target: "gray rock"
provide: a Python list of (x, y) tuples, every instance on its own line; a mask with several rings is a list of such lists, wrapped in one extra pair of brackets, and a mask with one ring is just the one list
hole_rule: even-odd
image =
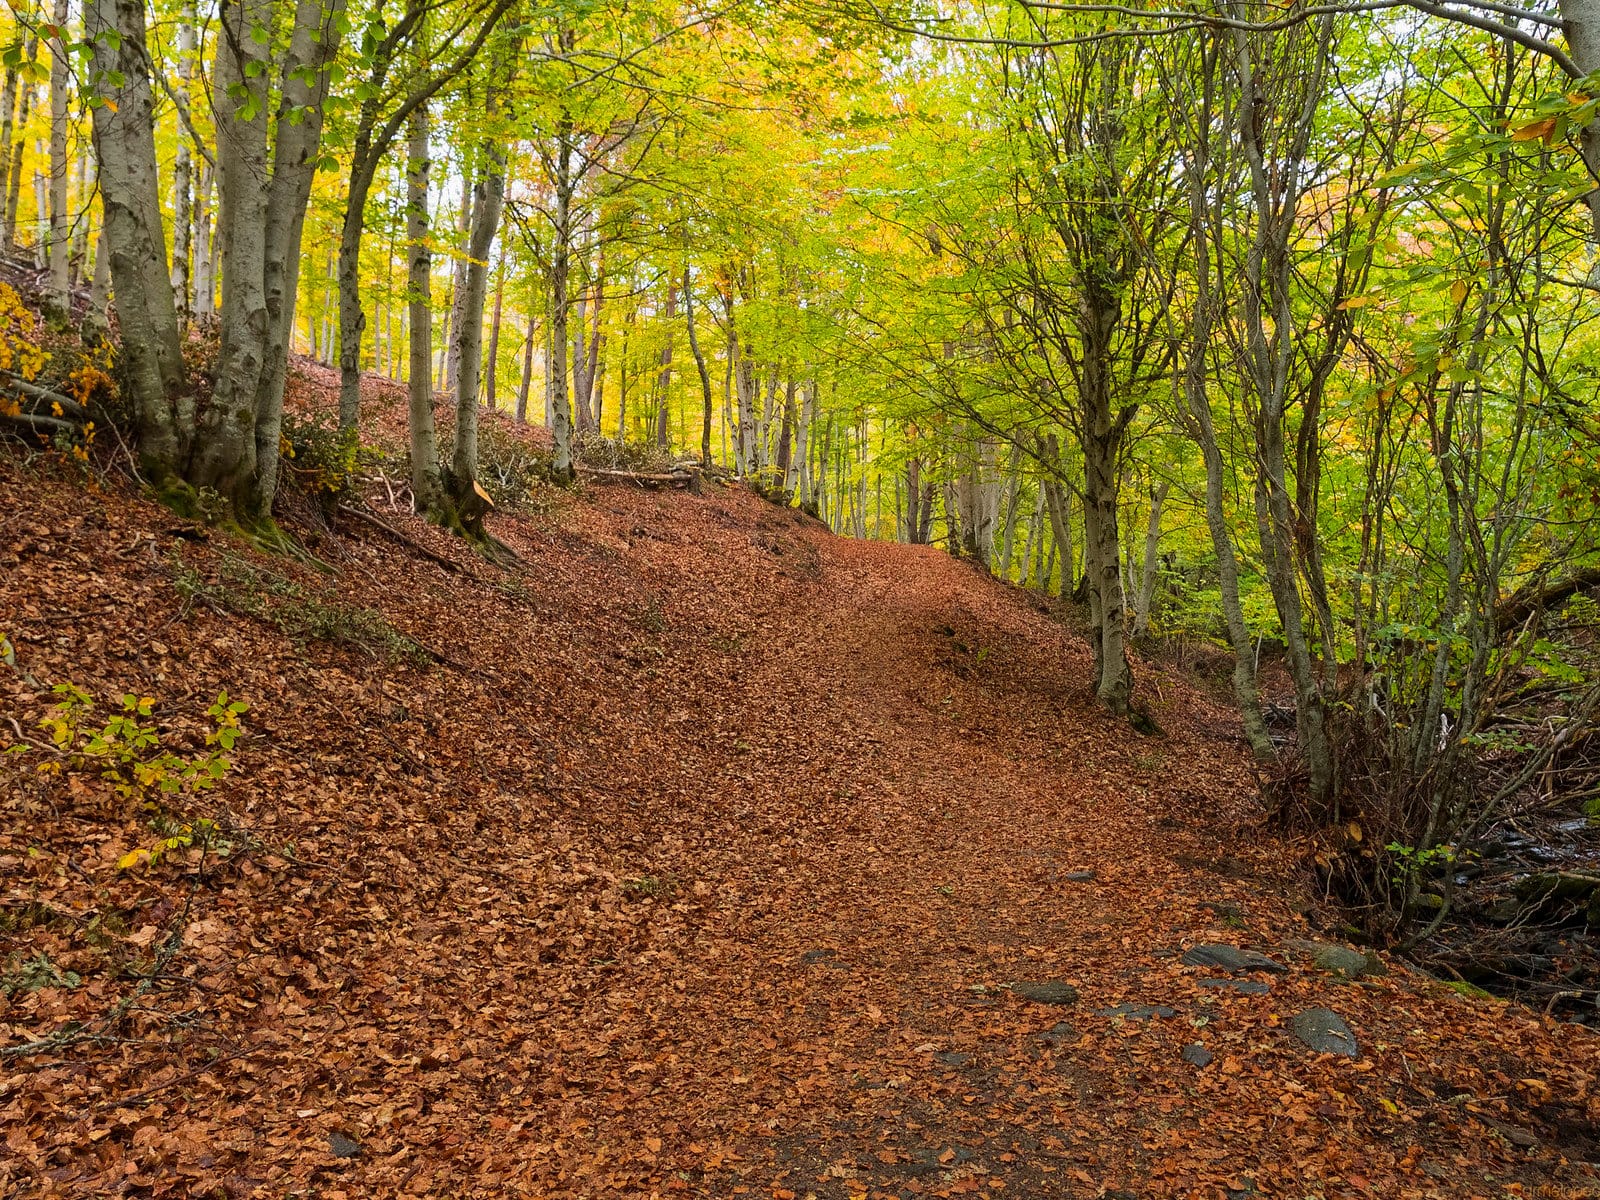
[(1075, 1041), (1078, 1036), (1077, 1030), (1066, 1021), (1058, 1022), (1049, 1029), (1037, 1033), (1033, 1035), (1034, 1040), (1048, 1044), (1060, 1044), (1070, 1041)]
[(1256, 995), (1268, 994), (1271, 990), (1271, 985), (1264, 981), (1241, 979), (1207, 978), (1198, 981), (1198, 985), (1206, 988), (1231, 990), (1241, 994)]
[(1096, 1010), (1096, 1015), (1108, 1017), (1124, 1017), (1136, 1020), (1148, 1020), (1154, 1017), (1170, 1018), (1176, 1015), (1175, 1010), (1167, 1006), (1138, 1004), (1123, 1002), (1115, 1006)]
[(1288, 967), (1263, 954), (1223, 944), (1198, 944), (1183, 954), (1181, 960), (1186, 965), (1215, 968), (1235, 973), (1258, 971), (1285, 973)]
[(1354, 1058), (1359, 1056), (1358, 1044), (1354, 1033), (1339, 1015), (1326, 1008), (1314, 1008), (1297, 1014), (1290, 1020), (1290, 1028), (1295, 1037), (1310, 1049), (1319, 1053), (1332, 1053)]
[(1565, 900), (1581, 900), (1600, 890), (1600, 876), (1573, 872), (1545, 872), (1524, 877), (1513, 884), (1513, 891), (1520, 900), (1533, 901), (1548, 899)]
[(1193, 1043), (1185, 1046), (1181, 1053), (1184, 1061), (1198, 1068), (1202, 1069), (1207, 1066), (1213, 1061), (1215, 1056), (1206, 1047), (1199, 1043)]
[(1368, 955), (1342, 945), (1312, 941), (1292, 940), (1287, 944), (1308, 954), (1318, 968), (1351, 979), (1355, 979), (1374, 972), (1372, 961)]
[(1210, 911), (1216, 916), (1226, 922), (1242, 921), (1245, 911), (1239, 906), (1230, 902), (1212, 901), (1201, 902), (1201, 907)]
[(335, 1157), (346, 1159), (358, 1157), (362, 1151), (360, 1145), (340, 1132), (334, 1132), (329, 1135), (329, 1144), (330, 1150)]
[(804, 952), (801, 957), (801, 961), (806, 964), (813, 964), (837, 958), (837, 951), (826, 948), (818, 948)]
[(1079, 995), (1078, 990), (1070, 984), (1058, 981), (1016, 981), (1011, 984), (1013, 994), (1035, 1003), (1054, 1005), (1069, 1005), (1077, 1002)]
[(1092, 869), (1067, 872), (1063, 877), (1064, 881), (1079, 883), (1094, 882), (1097, 878), (1097, 871)]
[(967, 1066), (973, 1062), (974, 1056), (966, 1053), (947, 1051), (934, 1054), (935, 1059), (943, 1064), (955, 1067)]

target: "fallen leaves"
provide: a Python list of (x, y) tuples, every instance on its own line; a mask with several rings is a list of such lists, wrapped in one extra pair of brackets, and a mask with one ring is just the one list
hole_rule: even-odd
[[(1164, 753), (1182, 772), (1137, 768), (1126, 731), (1093, 705), (1085, 644), (1021, 596), (940, 555), (846, 541), (738, 491), (695, 496), (606, 491), (536, 518), (501, 509), (490, 521), (523, 562), (503, 570), (412, 518), (385, 515), (452, 570), (359, 523), (315, 548), (339, 573), (318, 587), (472, 666), (470, 673), (384, 662), (325, 642), (296, 647), (270, 624), (182, 606), (171, 581), (167, 515), (126, 495), (89, 500), (72, 487), (0, 463), (0, 543), (21, 547), (0, 588), (17, 662), (39, 678), (153, 696), (164, 719), (222, 687), (251, 701), (254, 721), (217, 799), (255, 840), (182, 905), (196, 867), (178, 861), (118, 874), (117, 856), (150, 840), (143, 814), (94, 809), (96, 797), (9, 787), (0, 856), (7, 900), (49, 906), (7, 929), (6, 954), (49, 954), (83, 983), (14, 994), (0, 1011), (8, 1043), (100, 1016), (139, 986), (138, 965), (180, 923), (183, 949), (131, 1006), (112, 1041), (0, 1064), (1, 1188), (59, 1193), (440, 1195), (859, 1196), (1219, 1195), (1247, 1164), (1261, 1193), (1299, 1194), (1334, 1177), (1380, 1196), (1443, 1194), (1468, 1177), (1585, 1186), (1580, 1168), (1507, 1139), (1536, 1120), (1513, 1107), (1594, 1095), (1569, 1038), (1513, 1012), (1460, 1005), (1401, 974), (1338, 992), (1351, 1022), (1379, 1048), (1363, 1062), (1310, 1062), (1290, 1046), (1282, 1018), (1327, 986), (1307, 971), (1282, 977), (1270, 997), (1210, 995), (1169, 951), (1231, 935), (1209, 903), (1244, 908), (1263, 946), (1303, 931), (1235, 744), (1231, 718), (1177, 681), (1163, 681)], [(1014, 979), (1068, 979), (1084, 994), (1077, 1006), (1032, 1006), (1004, 989)], [(0, 707), (22, 720), (43, 702), (12, 668), (0, 666)], [(1403, 1052), (1450, 1083), (1394, 1104)], [(1094, 1015), (1115, 1003), (1171, 1005), (1181, 1020), (1142, 1022)], [(992, 649), (976, 671), (949, 664), (948, 636)], [(792, 575), (752, 535), (804, 552), (816, 570)], [(220, 580), (216, 544), (184, 542), (185, 561)], [(1218, 1057), (1203, 1073), (1180, 1058), (1198, 1036)], [(1494, 1127), (1452, 1103), (1468, 1092)]]

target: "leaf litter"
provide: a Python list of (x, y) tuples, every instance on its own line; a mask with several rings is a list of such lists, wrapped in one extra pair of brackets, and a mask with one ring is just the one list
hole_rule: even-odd
[[(116, 862), (151, 837), (148, 813), (113, 804), (93, 780), (39, 776), (36, 753), (2, 758), (0, 963), (40, 985), (0, 991), (0, 1190), (29, 1195), (1005, 1197), (1596, 1196), (1596, 1036), (1513, 1007), (1464, 998), (1401, 966), (1350, 984), (1298, 963), (1263, 995), (1218, 988), (1180, 954), (1215, 942), (1272, 954), (1316, 929), (1287, 845), (1265, 826), (1232, 716), (1186, 682), (1140, 665), (1164, 737), (1140, 737), (1094, 707), (1085, 642), (1031, 598), (931, 549), (856, 542), (731, 486), (698, 497), (605, 488), (493, 523), (517, 561), (495, 566), (413, 516), (381, 515), (454, 571), (359, 523), (315, 544), (334, 574), (253, 553), (122, 492), (0, 459), (0, 612), (17, 664), (0, 672), (0, 742), (15, 742), (47, 711), (50, 683), (155, 697), (162, 730), (196, 743), (199, 714), (221, 688), (250, 702), (234, 770), (202, 803), (231, 840), (226, 854), (179, 853), (143, 871)], [(369, 652), (357, 638), (298, 639), (247, 606), (197, 603), (178, 575), (225, 590), (242, 561), (437, 653), (434, 661)], [(1291, 1034), (1294, 1013), (1333, 1008), (1360, 1039), (1357, 1057), (1310, 1054)], [(1015, 981), (1067, 984), (1076, 1004), (1028, 1002)]]

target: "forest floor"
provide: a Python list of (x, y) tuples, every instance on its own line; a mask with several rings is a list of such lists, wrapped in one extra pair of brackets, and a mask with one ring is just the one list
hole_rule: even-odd
[[(1232, 716), (1190, 683), (1141, 664), (1137, 679), (1163, 734), (1141, 737), (1094, 706), (1085, 641), (1032, 598), (932, 549), (850, 541), (732, 486), (692, 495), (603, 488), (490, 520), (518, 560), (498, 566), (408, 515), (381, 514), (415, 546), (359, 521), (308, 543), (332, 574), (195, 529), (118, 485), (0, 454), (0, 629), (14, 644), (15, 666), (0, 666), (0, 743), (38, 740), (52, 685), (70, 680), (104, 702), (127, 691), (150, 697), (171, 746), (193, 745), (219, 689), (250, 703), (233, 769), (212, 791), (168, 803), (167, 823), (212, 817), (226, 843), (119, 870), (119, 859), (156, 839), (150, 812), (114, 799), (92, 773), (39, 774), (47, 749), (0, 760), (0, 1040), (0, 1195), (719, 1197), (1571, 1197), (1600, 1195), (1600, 1036), (1500, 1002), (1463, 996), (1398, 964), (1349, 982), (1292, 945), (1335, 919), (1302, 894), (1293, 847), (1267, 827)], [(1325, 1007), (1349, 1022), (1356, 1056), (1312, 1053), (1292, 1032), (1296, 1014)], [(1183, 952), (1209, 942), (1267, 953), (1276, 967), (1237, 975), (1185, 964)]]

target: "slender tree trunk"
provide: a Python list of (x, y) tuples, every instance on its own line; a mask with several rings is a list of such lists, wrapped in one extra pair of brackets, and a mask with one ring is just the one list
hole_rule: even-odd
[(793, 444), (797, 419), (797, 383), (791, 370), (785, 385), (785, 394), (777, 458), (777, 467), (781, 478), (783, 494), (786, 498), (792, 498), (795, 490), (797, 472), (793, 454)]
[(714, 416), (712, 388), (708, 368), (699, 344), (694, 319), (692, 285), (690, 269), (686, 266), (683, 273), (682, 291), (689, 344), (701, 384), (703, 408), (701, 443), (701, 462), (704, 467), (711, 466), (711, 439)]
[(474, 163), (463, 163), (460, 204), (457, 213), (456, 242), (457, 255), (454, 260), (451, 303), (449, 313), (449, 333), (445, 347), (443, 390), (458, 396), (460, 332), (465, 323), (466, 279), (470, 261), (469, 245), (473, 221), (473, 191)]
[(214, 188), (214, 172), (208, 162), (201, 167), (199, 186), (194, 204), (194, 225), (193, 246), (195, 262), (193, 311), (196, 316), (211, 316), (215, 314), (215, 275), (216, 251), (213, 230), (212, 205), (211, 200)]
[[(34, 87), (31, 81), (23, 81), (21, 103), (15, 129), (15, 140), (12, 145), (10, 160), (10, 177), (7, 184), (5, 228), (7, 245), (15, 247), (16, 235), (20, 203), (20, 193), (24, 167), (23, 163), (26, 140), (26, 130), (34, 98)], [(31, 35), (24, 40), (24, 61), (31, 66), (37, 58), (38, 37)]]
[(569, 482), (573, 475), (572, 452), (572, 410), (568, 399), (566, 355), (568, 332), (570, 257), (573, 190), (576, 184), (572, 171), (572, 132), (570, 124), (564, 123), (557, 152), (556, 193), (552, 250), (551, 293), (551, 317), (549, 332), (548, 381), (551, 427), (554, 442), (553, 475), (558, 482)]
[(4, 228), (5, 245), (9, 247), (14, 245), (14, 225), (9, 204), (9, 183), (14, 166), (14, 158), (20, 155), (20, 150), (14, 151), (13, 140), (18, 94), (18, 67), (13, 65), (6, 68), (3, 88), (0, 88), (0, 223)]
[(68, 198), (70, 165), (67, 150), (68, 95), (70, 74), (66, 45), (69, 14), (68, 0), (54, 0), (53, 20), (60, 33), (51, 40), (49, 174), (48, 280), (45, 305), (57, 320), (64, 321), (70, 317), (70, 288)]
[(485, 406), (492, 411), (498, 411), (498, 365), (505, 285), (505, 256), (503, 250), (497, 263), (493, 313), (485, 376)]
[(173, 171), (173, 239), (171, 280), (181, 320), (186, 323), (193, 309), (190, 294), (191, 237), (193, 226), (193, 176), (191, 151), (183, 116), (189, 109), (192, 85), (196, 71), (196, 28), (197, 17), (195, 0), (185, 0), (180, 11), (177, 34), (178, 68), (174, 95), (180, 117)]
[(522, 371), (517, 396), (515, 418), (518, 423), (526, 423), (528, 403), (532, 378), (537, 322), (529, 316), (523, 355)]
[(1164, 480), (1150, 488), (1150, 509), (1144, 545), (1143, 564), (1132, 629), (1134, 636), (1141, 636), (1148, 632), (1156, 578), (1159, 567), (1159, 542), (1162, 512), (1165, 500), (1170, 490), (1170, 481)]
[[(482, 517), (487, 505), (477, 481), (478, 443), (478, 405), (481, 369), (483, 320), (487, 289), (489, 254), (499, 227), (505, 188), (505, 152), (496, 144), (486, 142), (480, 151), (480, 177), (473, 189), (473, 214), (467, 245), (467, 267), (461, 282), (460, 320), (454, 345), (457, 364), (455, 445), (452, 461), (452, 484), (456, 506), (469, 532), (482, 534)], [(489, 108), (492, 114), (498, 100), (491, 94)]]
[(409, 325), (408, 405), (412, 486), (416, 509), (433, 521), (445, 516), (446, 506), (438, 456), (432, 390), (432, 319), (428, 200), (430, 167), (427, 105), (419, 105), (409, 117), (406, 227), (407, 235)]
[(670, 448), (670, 387), (672, 375), (672, 323), (676, 316), (676, 287), (669, 282), (664, 315), (667, 322), (667, 332), (659, 361), (660, 369), (657, 380), (658, 400), (656, 431), (656, 443), (660, 449)]

